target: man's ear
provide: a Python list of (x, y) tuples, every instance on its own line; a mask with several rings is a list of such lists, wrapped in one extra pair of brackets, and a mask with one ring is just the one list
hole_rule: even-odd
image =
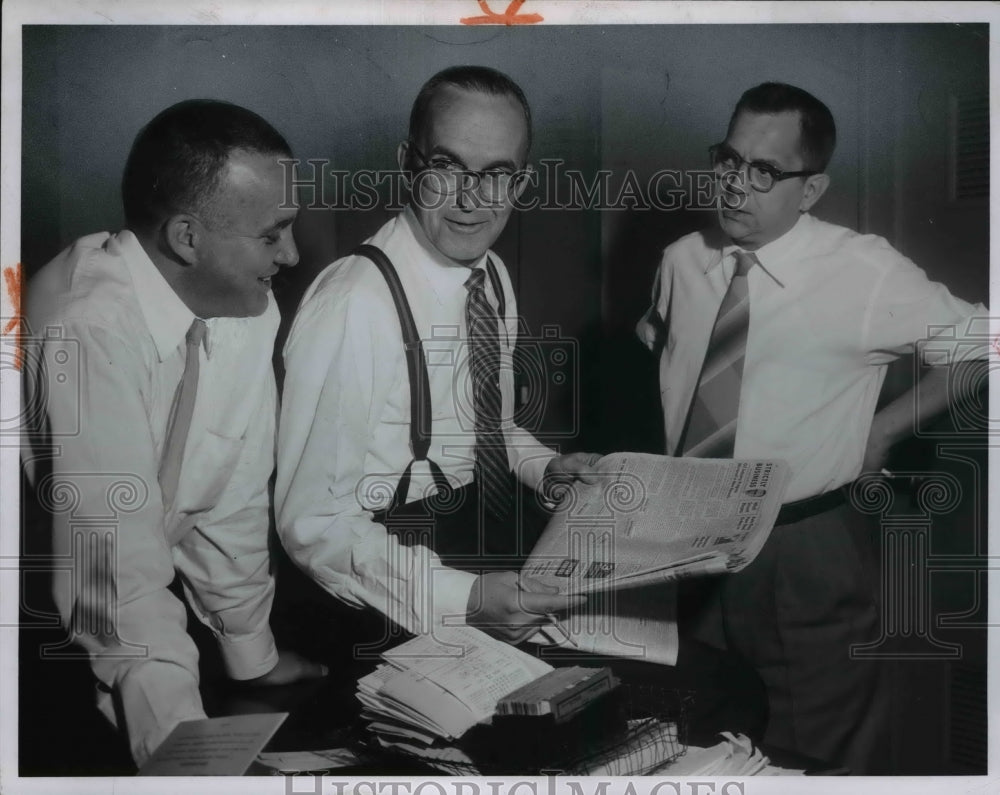
[(407, 162), (409, 151), (408, 143), (404, 141), (397, 146), (397, 161), (398, 169), (402, 172), (408, 172)]
[(830, 177), (825, 172), (808, 177), (803, 191), (803, 195), (799, 207), (800, 212), (807, 212), (822, 196), (826, 191), (830, 183)]
[(187, 214), (178, 214), (168, 218), (163, 224), (162, 231), (164, 241), (169, 250), (182, 262), (188, 265), (194, 265), (197, 260), (197, 249), (202, 232), (202, 227), (196, 219)]
[(519, 199), (529, 183), (537, 182), (537, 175), (530, 164), (526, 164), (518, 173), (519, 178), (515, 184), (515, 187), (510, 196), (510, 201), (515, 201)]
[(402, 141), (397, 148), (397, 163), (399, 171), (403, 174), (403, 184), (407, 190), (412, 190), (412, 175), (411, 170), (408, 165), (409, 155), (409, 145), (407, 141)]

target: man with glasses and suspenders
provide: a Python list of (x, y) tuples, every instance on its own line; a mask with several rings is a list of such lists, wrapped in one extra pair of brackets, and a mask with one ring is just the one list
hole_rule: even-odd
[[(423, 87), (413, 107), (409, 137), (398, 150), (399, 167), (411, 178), (411, 203), (352, 255), (324, 269), (304, 296), (287, 342), (276, 501), (279, 531), (287, 552), (319, 585), (349, 605), (372, 608), (382, 617), (369, 640), (399, 639), (398, 630), (426, 632), (443, 619), (466, 620), (510, 641), (522, 640), (551, 615), (582, 600), (528, 589), (513, 570), (469, 572), (458, 567), (472, 559), (506, 560), (509, 569), (530, 550), (532, 539), (517, 535), (518, 515), (532, 510), (537, 488), (547, 476), (588, 476), (595, 455), (558, 455), (512, 423), (514, 383), (510, 360), (517, 329), (513, 290), (505, 266), (489, 249), (505, 226), (524, 183), (524, 167), (530, 143), (530, 112), (521, 90), (503, 74), (483, 67), (456, 67), (438, 74)], [(528, 488), (519, 493), (515, 479)]]

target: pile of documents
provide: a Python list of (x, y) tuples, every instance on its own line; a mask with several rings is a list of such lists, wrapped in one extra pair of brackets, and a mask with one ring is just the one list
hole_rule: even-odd
[(783, 769), (771, 765), (769, 759), (760, 752), (745, 735), (722, 732), (723, 741), (709, 748), (689, 747), (684, 755), (679, 758), (662, 771), (673, 776), (716, 776), (737, 777), (763, 775), (801, 775), (803, 771)]
[(438, 748), (461, 737), (476, 724), (489, 722), (501, 698), (552, 670), (552, 666), (472, 627), (440, 627), (432, 634), (419, 636), (382, 654), (384, 662), (358, 682), (357, 696), (363, 705), (362, 716), (381, 744), (421, 756), (432, 747)]
[[(551, 665), (470, 627), (446, 627), (416, 638), (381, 654), (384, 662), (358, 682), (357, 696), (363, 705), (362, 714), (380, 747), (408, 755), (448, 773), (476, 776), (483, 761), (470, 758), (468, 742), (457, 742), (476, 725), (493, 723), (501, 700), (509, 695), (505, 720), (525, 711), (516, 707), (524, 695), (540, 687), (539, 680), (554, 670)], [(660, 767), (680, 753), (676, 725), (649, 719), (630, 722), (626, 733), (595, 743), (594, 751), (570, 766), (576, 774), (638, 775)], [(607, 669), (564, 668), (544, 679), (572, 698), (590, 686), (608, 694), (618, 682)], [(551, 699), (533, 699), (533, 703), (553, 705)], [(539, 719), (554, 717), (538, 714)]]

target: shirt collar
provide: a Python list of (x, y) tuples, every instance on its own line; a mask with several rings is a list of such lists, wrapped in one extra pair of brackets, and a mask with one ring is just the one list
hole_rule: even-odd
[[(792, 228), (780, 237), (764, 245), (752, 253), (756, 256), (761, 269), (765, 273), (779, 286), (783, 288), (796, 273), (795, 260), (790, 256), (802, 241), (808, 236), (812, 218), (808, 213), (802, 213)], [(727, 239), (721, 249), (719, 258), (710, 262), (706, 272), (733, 254), (744, 249)]]
[[(175, 352), (184, 343), (187, 332), (196, 317), (169, 285), (133, 233), (124, 229), (116, 237), (119, 248), (131, 276), (139, 306), (156, 347), (158, 358), (161, 362)], [(211, 356), (212, 324), (210, 322), (204, 338), (206, 354)]]
[(423, 230), (411, 207), (407, 204), (402, 215), (406, 228), (421, 255), (415, 258), (418, 266), (439, 299), (445, 300), (454, 294), (458, 288), (463, 288), (471, 269), (484, 268), (489, 252), (484, 253), (472, 266), (461, 265), (449, 259), (440, 253), (429, 240)]

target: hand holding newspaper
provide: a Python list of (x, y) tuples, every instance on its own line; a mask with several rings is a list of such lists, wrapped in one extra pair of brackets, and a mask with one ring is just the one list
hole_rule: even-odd
[[(739, 571), (756, 557), (769, 535), (778, 514), (791, 472), (783, 461), (676, 458), (636, 453), (617, 453), (603, 457), (596, 466), (601, 476), (596, 484), (574, 483), (568, 490), (521, 571), (523, 577), (558, 587), (563, 594), (591, 593), (590, 604), (561, 622), (575, 645), (587, 652), (637, 657), (673, 665), (676, 658), (677, 642), (672, 584), (681, 578)], [(564, 644), (563, 639), (544, 629), (535, 636), (537, 641)]]

